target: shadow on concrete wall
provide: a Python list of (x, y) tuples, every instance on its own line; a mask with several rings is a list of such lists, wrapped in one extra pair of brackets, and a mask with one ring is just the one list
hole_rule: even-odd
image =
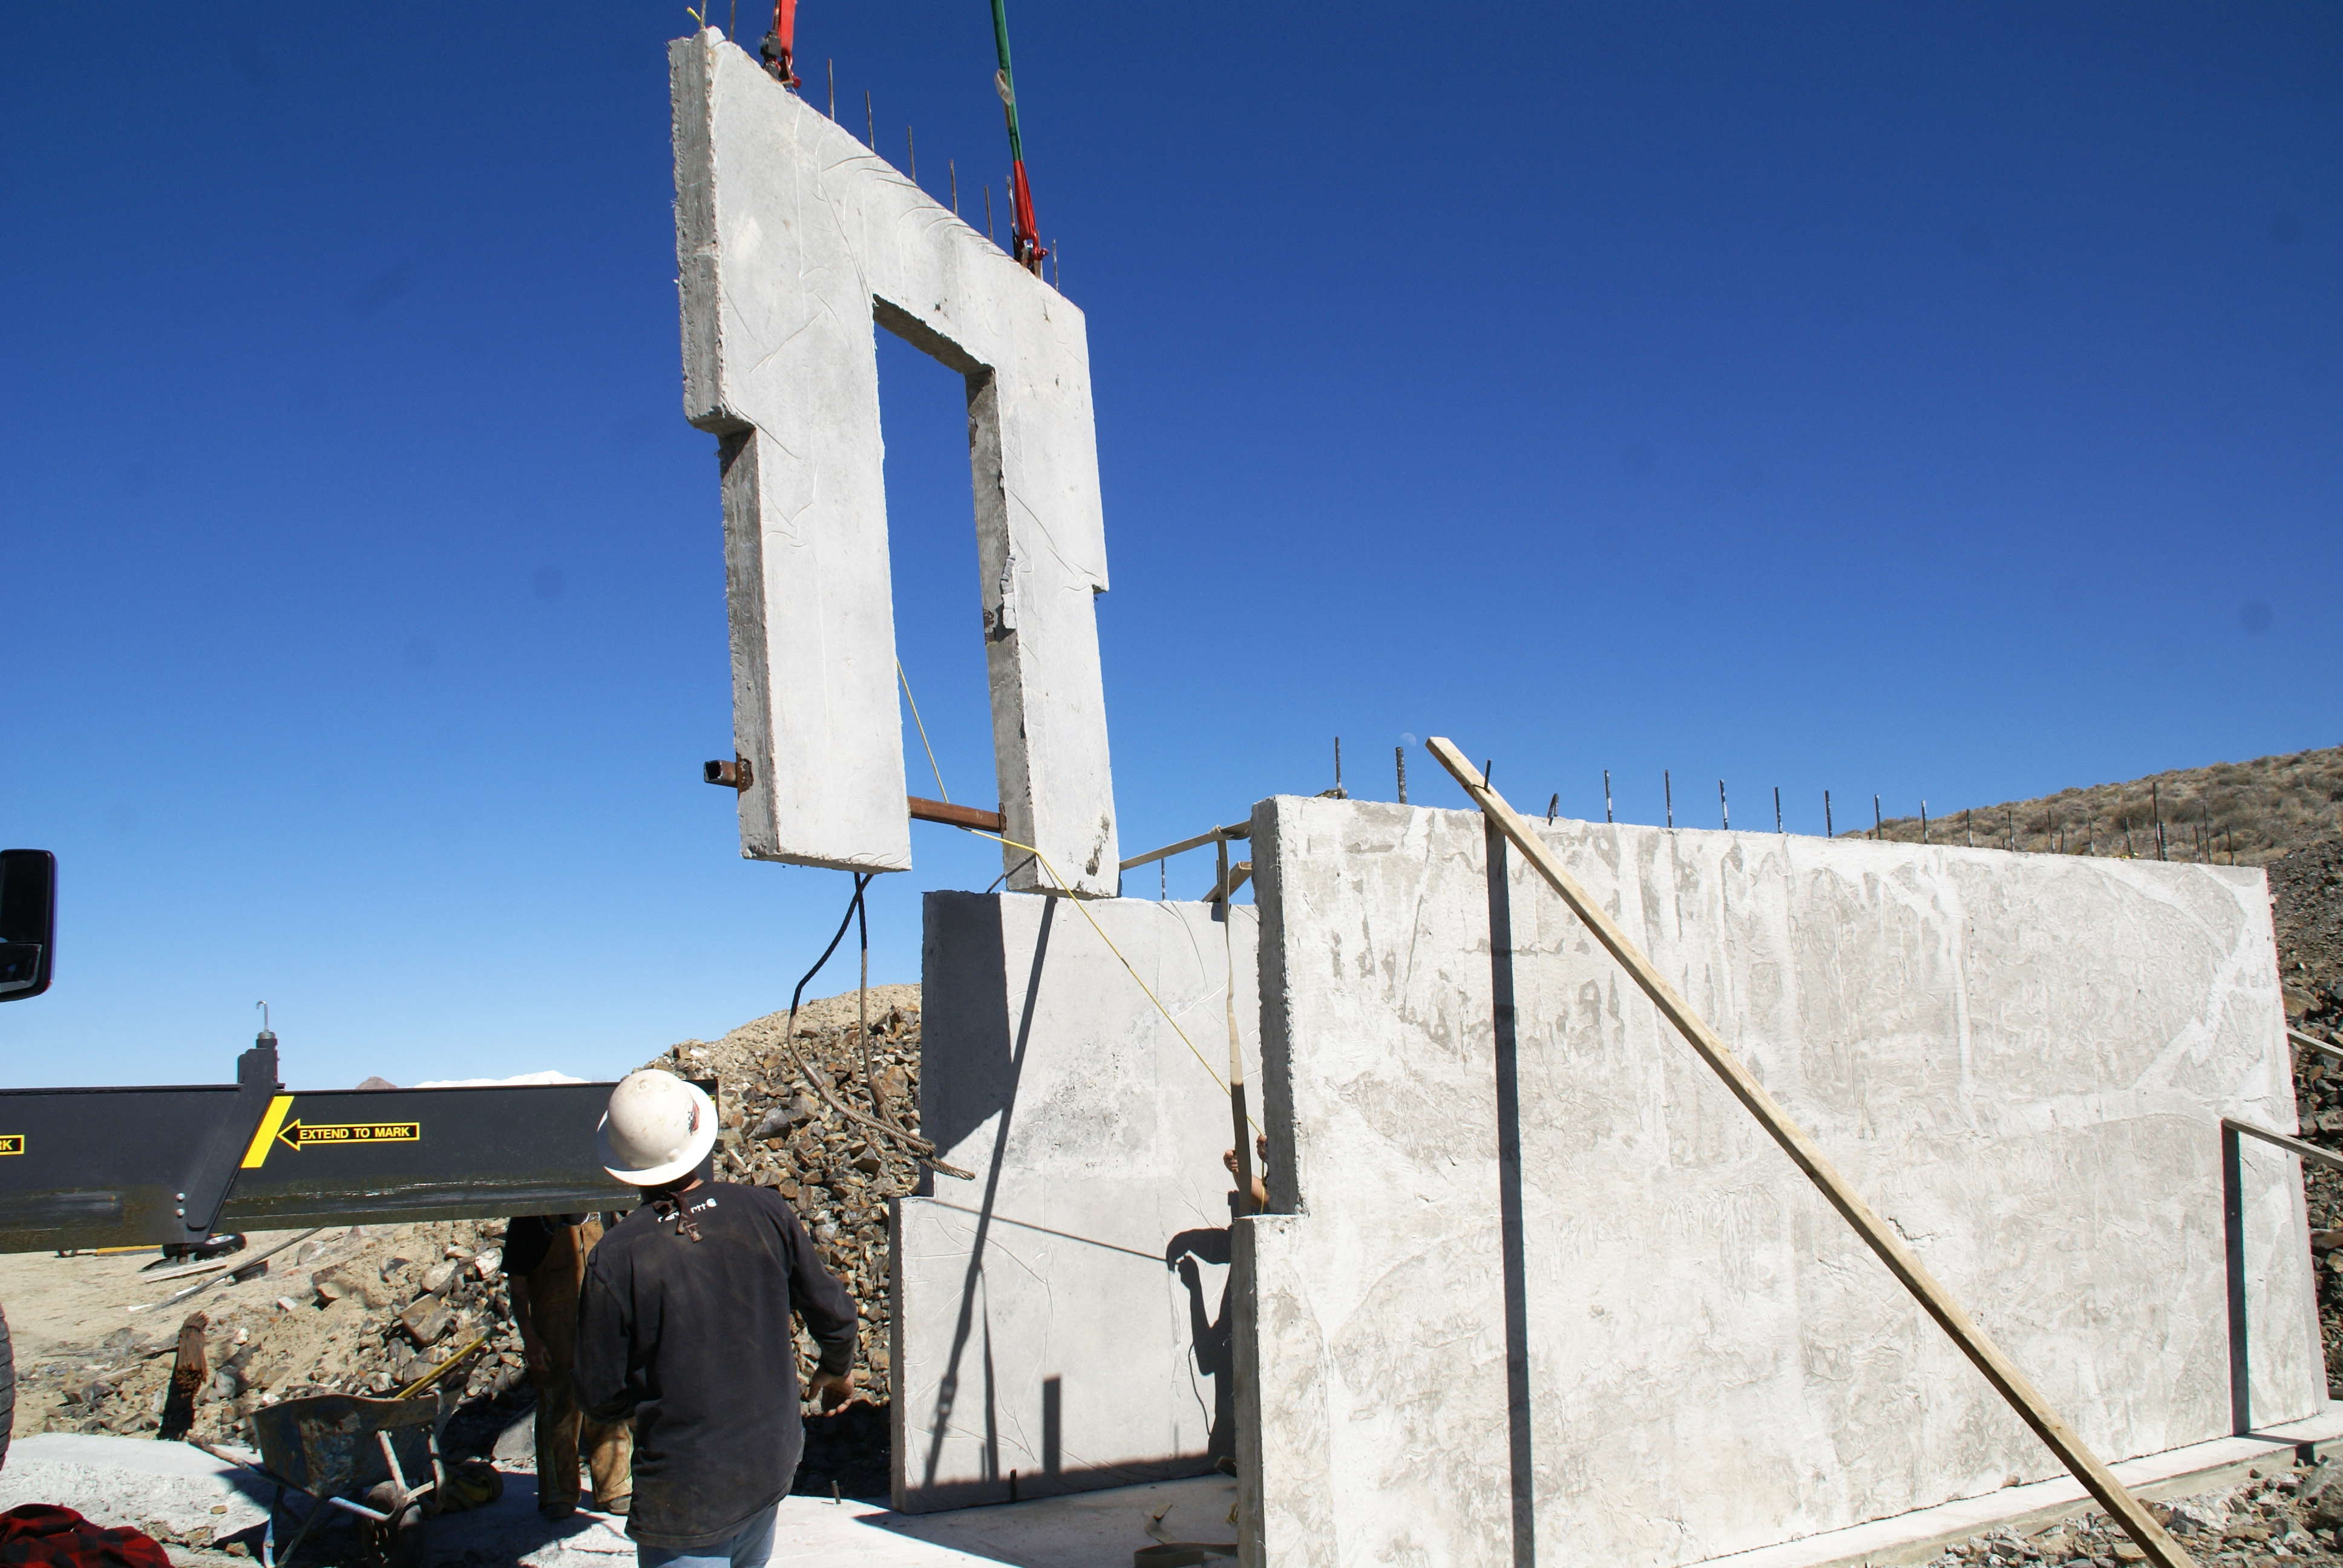
[(1493, 1014), (1498, 1147), (1513, 1561), (1521, 1568), (1535, 1563), (1534, 1489), (1533, 1464), (1517, 1040), (1508, 870), (1508, 844), (1493, 819), (1484, 819), (1493, 989)]
[[(1013, 1103), (1055, 910), (1052, 900), (1039, 929), (1023, 1012), (1014, 1034), (999, 1010), (972, 1009), (952, 1020), (955, 1071), (922, 1075), (920, 1101), (921, 1132), (941, 1150), (952, 1149), (997, 1113), (1004, 1117), (988, 1177), (983, 1210), (989, 1214), (1001, 1173), (1000, 1155), (1006, 1140), (1006, 1114)], [(930, 913), (923, 936), (922, 993), (929, 997), (1008, 997), (1000, 903), (981, 895), (930, 893), (930, 903), (949, 900), (953, 906), (949, 924), (960, 937), (949, 942), (939, 939), (947, 922)], [(923, 1171), (916, 1195), (935, 1196), (933, 1173)]]
[[(950, 1148), (991, 1113), (999, 1116), (947, 1365), (940, 1385), (922, 1470), (922, 1489), (935, 1489), (943, 1449), (959, 1401), (964, 1362), (974, 1331), (980, 1282), (1010, 1136), (1015, 1097), (1034, 1020), (1058, 902), (1050, 899), (1041, 915), (1017, 1029), (1008, 1050), (1005, 1071), (999, 1075), (958, 1075), (964, 1081), (978, 1076), (1001, 1085), (997, 1095), (980, 1097), (992, 1102), (976, 1114), (978, 1096), (938, 1109), (954, 1121), (943, 1127), (930, 1120), (928, 1106), (921, 1104), (923, 1131), (940, 1148)], [(987, 1467), (998, 1472), (998, 1429), (988, 1322), (983, 1360)], [(981, 948), (996, 955), (1004, 950), (997, 939)], [(982, 990), (945, 994), (988, 994)]]
[[(1210, 1380), (1213, 1390), (1212, 1417), (1207, 1444), (1207, 1456), (1215, 1461), (1234, 1455), (1234, 1382), (1232, 1375), (1234, 1272), (1230, 1229), (1224, 1227), (1192, 1229), (1176, 1233), (1166, 1247), (1166, 1266), (1176, 1269), (1188, 1296), (1192, 1358), (1199, 1374)], [(1208, 1310), (1199, 1261), (1225, 1269), (1218, 1308)]]

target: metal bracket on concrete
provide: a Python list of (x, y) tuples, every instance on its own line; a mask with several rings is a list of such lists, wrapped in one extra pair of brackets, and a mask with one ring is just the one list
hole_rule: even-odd
[(910, 819), (1002, 834), (1007, 831), (1004, 813), (910, 796), (907, 799)]

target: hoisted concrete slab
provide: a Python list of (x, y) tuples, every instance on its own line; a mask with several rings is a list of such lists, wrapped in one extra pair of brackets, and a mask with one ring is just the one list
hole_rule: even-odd
[[(1132, 900), (1087, 900), (936, 892), (925, 898), (920, 1125), (945, 1161), (975, 1173), (972, 1181), (930, 1176), (930, 1192), (896, 1204), (890, 1366), (895, 1508), (925, 1512), (1203, 1473), (1232, 1448), (1228, 1249), (1232, 1185), (1221, 1161), (1233, 1138), (1229, 1100), (1214, 1079), (1227, 1062), (1223, 928), (1210, 905)], [(1249, 1060), (1255, 1054), (1254, 910), (1239, 905), (1226, 934), (1233, 958), (1237, 1013)], [(1137, 980), (1082, 916), (1086, 909), (1137, 971)], [(1141, 988), (1141, 979), (1179, 1024), (1176, 1030)]]
[[(2047, 1478), (2056, 1463), (1517, 856), (1508, 883), (1519, 1167), (1503, 1163), (1487, 849), (1478, 813), (1281, 798), (1255, 813), (1272, 1201), (1297, 1211), (1239, 1227), (1257, 1275), (1240, 1322), (1241, 1387), (1259, 1394), (1241, 1456), (1253, 1563), (1688, 1564)], [(1559, 821), (1544, 839), (2102, 1457), (2120, 1460), (2227, 1436), (2234, 1399), (2221, 1117), (2288, 1131), (2297, 1125), (2267, 894), (2259, 870)], [(2288, 1156), (2247, 1144), (2238, 1194), (2244, 1363), (2257, 1426), (2314, 1416), (2326, 1402), (2299, 1176)]]
[[(892, 622), (874, 320), (960, 372), (966, 380), (982, 608), (1001, 804), (1011, 839), (1040, 849), (1080, 893), (1112, 894), (1118, 858), (1093, 598), (1108, 587), (1084, 318), (1071, 304), (710, 29), (670, 45), (686, 417), (719, 437), (737, 748), (754, 777), (739, 799), (744, 856), (840, 869), (894, 871), (910, 865)], [(1027, 854), (1004, 851), (1010, 888), (1040, 891), (1054, 885)]]

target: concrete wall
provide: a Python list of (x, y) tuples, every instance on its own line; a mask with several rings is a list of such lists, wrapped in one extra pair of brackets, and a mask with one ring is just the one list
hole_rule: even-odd
[[(1683, 1564), (2052, 1474), (2055, 1463), (1517, 856), (1503, 908), (1512, 930), (1493, 964), (1486, 848), (1478, 814), (1282, 798), (1255, 813), (1272, 1203), (1300, 1211), (1239, 1227), (1257, 1276), (1239, 1343), (1261, 1405), (1243, 1456), (1252, 1563)], [(2259, 870), (1560, 821), (1545, 839), (2089, 1442), (2112, 1459), (2227, 1434), (2231, 1431), (2220, 1116), (2295, 1127), (2270, 919)], [(2247, 1144), (2241, 1181), (2254, 1418), (2266, 1424), (2311, 1414), (2324, 1401), (2299, 1184), (2289, 1158)], [(1515, 992), (1512, 1049), (1492, 1024), (1499, 973)]]
[[(1118, 859), (1093, 598), (1108, 587), (1084, 323), (1081, 312), (712, 30), (670, 45), (686, 417), (719, 437), (738, 748), (756, 776), (739, 801), (744, 854), (797, 863), (880, 871), (909, 867), (902, 739), (896, 686), (873, 319), (960, 373), (967, 383), (975, 518), (1001, 804), (1012, 839), (1039, 847), (1081, 892), (1112, 893)], [(1010, 887), (1037, 890), (1052, 885), (1027, 856), (1009, 856)]]
[[(1229, 1101), (1213, 1078), (1227, 1066), (1224, 930), (1233, 953), (1237, 1013), (1249, 1058), (1255, 1052), (1254, 913), (1241, 904), (1226, 929), (1205, 904), (935, 892), (925, 899), (921, 1122), (945, 1159), (976, 1179), (930, 1178), (930, 1194), (899, 1201), (894, 1238), (892, 1389), (895, 1507), (920, 1512), (1203, 1473), (1230, 1447), (1228, 1233), (1232, 1184), (1221, 1161), (1234, 1135)], [(1086, 909), (1193, 1042), (1192, 1052), (1082, 914)]]

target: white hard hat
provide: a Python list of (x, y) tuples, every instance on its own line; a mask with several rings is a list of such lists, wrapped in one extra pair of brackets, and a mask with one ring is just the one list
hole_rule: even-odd
[(611, 1176), (624, 1182), (645, 1187), (660, 1186), (689, 1173), (707, 1156), (719, 1133), (715, 1108), (709, 1095), (697, 1086), (661, 1070), (643, 1069), (629, 1074), (615, 1087), (598, 1132), (598, 1158)]

